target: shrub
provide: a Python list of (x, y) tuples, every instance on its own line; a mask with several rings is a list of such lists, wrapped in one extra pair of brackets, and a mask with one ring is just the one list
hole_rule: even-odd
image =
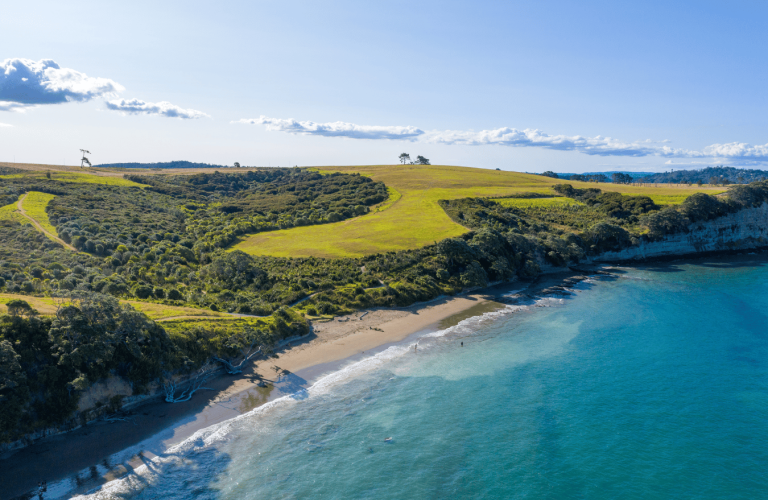
[(144, 285), (139, 285), (134, 288), (134, 292), (133, 292), (135, 296), (141, 299), (145, 299), (149, 298), (152, 294), (152, 287)]

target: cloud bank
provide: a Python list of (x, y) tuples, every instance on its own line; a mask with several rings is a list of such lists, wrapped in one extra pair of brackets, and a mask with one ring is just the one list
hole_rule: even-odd
[(119, 99), (106, 101), (106, 105), (108, 109), (134, 115), (142, 114), (151, 115), (158, 115), (166, 117), (184, 119), (195, 119), (208, 117), (210, 116), (198, 110), (190, 109), (185, 109), (166, 101), (158, 102), (157, 103), (147, 102), (137, 99)]
[(266, 125), (267, 130), (284, 132), (293, 134), (314, 135), (329, 137), (343, 137), (357, 139), (368, 139), (407, 140), (411, 141), (424, 134), (424, 131), (412, 126), (372, 126), (341, 122), (317, 123), (309, 121), (298, 121), (291, 119), (278, 119), (261, 116), (256, 119), (242, 119), (231, 123), (248, 124), (257, 124)]
[(58, 104), (68, 102), (85, 102), (97, 97), (110, 96), (125, 89), (115, 81), (106, 78), (90, 77), (85, 74), (69, 68), (61, 68), (54, 60), (45, 59), (38, 61), (17, 58), (6, 59), (0, 63), (0, 111), (22, 111), (30, 107), (48, 104)]
[(296, 134), (369, 139), (405, 140), (436, 144), (473, 146), (494, 145), (512, 147), (529, 147), (565, 151), (572, 151), (594, 156), (649, 157), (726, 160), (746, 162), (768, 162), (768, 145), (751, 145), (744, 143), (713, 144), (700, 151), (674, 148), (665, 144), (670, 141), (637, 141), (629, 142), (602, 136), (591, 137), (558, 135), (551, 135), (536, 129), (518, 129), (505, 127), (491, 130), (473, 131), (426, 131), (410, 126), (371, 126), (342, 122), (320, 123), (272, 118), (261, 116), (257, 119), (242, 119), (231, 123), (266, 125), (267, 130)]
[(636, 157), (657, 156), (667, 158), (696, 158), (729, 159), (740, 161), (768, 161), (768, 144), (754, 146), (744, 143), (713, 144), (700, 151), (674, 148), (647, 140), (643, 141), (627, 142), (607, 137), (597, 136), (592, 138), (579, 136), (550, 135), (535, 129), (520, 130), (512, 128), (500, 128), (500, 129), (471, 132), (456, 131), (430, 132), (425, 137), (426, 142), (454, 145), (498, 145), (516, 147), (531, 147), (567, 151), (576, 151), (587, 155)]

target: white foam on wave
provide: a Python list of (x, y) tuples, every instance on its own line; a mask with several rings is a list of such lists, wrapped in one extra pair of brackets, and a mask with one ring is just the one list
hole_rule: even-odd
[[(170, 447), (161, 455), (151, 460), (152, 467), (143, 464), (124, 477), (102, 485), (98, 491), (73, 497), (79, 499), (99, 500), (123, 497), (151, 485), (158, 475), (157, 470), (162, 470), (161, 466), (179, 462), (186, 456), (232, 439), (235, 425), (246, 420), (253, 420), (272, 410), (300, 402), (301, 400), (327, 393), (336, 386), (380, 368), (389, 362), (411, 351), (411, 346), (394, 345), (374, 355), (352, 363), (317, 380), (309, 387), (292, 394), (286, 395), (269, 402), (241, 415), (198, 431), (183, 441)], [(563, 303), (563, 299), (554, 297), (544, 297), (534, 301), (529, 305), (506, 305), (500, 309), (465, 319), (451, 327), (422, 335), (418, 339), (436, 339), (451, 335), (467, 335), (473, 333), (480, 325), (534, 306), (545, 307)], [(73, 491), (75, 485), (67, 486), (62, 484), (59, 490), (61, 495), (45, 495), (49, 498), (62, 498), (65, 494)], [(119, 454), (122, 458), (111, 463), (120, 463), (140, 451), (138, 446), (130, 450), (130, 455), (126, 456), (127, 449)]]

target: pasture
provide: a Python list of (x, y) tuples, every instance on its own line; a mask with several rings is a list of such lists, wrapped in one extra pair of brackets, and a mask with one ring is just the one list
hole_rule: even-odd
[(32, 191), (27, 194), (23, 199), (22, 203), (22, 207), (29, 217), (33, 219), (44, 229), (50, 233), (58, 237), (56, 229), (50, 222), (46, 209), (47, 205), (55, 196), (51, 194)]
[(32, 224), (29, 220), (17, 211), (17, 202), (12, 203), (7, 205), (0, 208), (0, 220), (8, 220), (20, 223), (21, 224)]
[(31, 178), (41, 180), (48, 180), (45, 174), (50, 174), (50, 180), (70, 183), (91, 184), (97, 184), (113, 186), (132, 187), (144, 187), (146, 186), (117, 176), (111, 176), (91, 174), (83, 172), (66, 172), (54, 170), (43, 171), (41, 170), (29, 170), (28, 172), (15, 174), (0, 175), (0, 179)]
[[(122, 303), (131, 305), (135, 309), (145, 314), (151, 319), (161, 321), (173, 318), (184, 318), (188, 320), (198, 318), (203, 319), (230, 318), (234, 317), (225, 313), (212, 311), (208, 309), (202, 309), (133, 300), (121, 300)], [(27, 295), (0, 293), (0, 313), (7, 313), (6, 305), (10, 300), (19, 299), (27, 302), (43, 316), (50, 316), (55, 314), (59, 303), (63, 303), (65, 299), (56, 299), (49, 297), (39, 297)]]
[(516, 193), (533, 192), (552, 194), (551, 185), (567, 182), (577, 188), (597, 187), (606, 191), (616, 191), (626, 194), (643, 194), (662, 201), (679, 202), (695, 192), (722, 193), (725, 188), (689, 186), (659, 187), (573, 182), (531, 174), (454, 166), (379, 165), (373, 166), (317, 167), (320, 172), (360, 173), (382, 182), (400, 194), (400, 198), (386, 202), (377, 210), (362, 216), (335, 223), (259, 233), (245, 237), (231, 248), (251, 254), (287, 257), (358, 257), (370, 254), (416, 248), (465, 233), (467, 229), (453, 222), (438, 204), (438, 200), (471, 197), (501, 197)]
[(505, 207), (517, 207), (521, 208), (536, 207), (550, 207), (564, 205), (582, 205), (584, 204), (571, 198), (563, 197), (554, 197), (550, 198), (502, 198), (490, 199), (493, 201)]

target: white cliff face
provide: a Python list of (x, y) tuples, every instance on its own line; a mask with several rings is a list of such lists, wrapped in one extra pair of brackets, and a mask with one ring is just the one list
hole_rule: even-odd
[(704, 252), (751, 249), (768, 246), (768, 202), (759, 207), (747, 209), (710, 221), (693, 223), (688, 228), (688, 232), (671, 235), (660, 241), (652, 242), (642, 242), (638, 245), (627, 248), (617, 252), (607, 252), (592, 259), (592, 262), (610, 262), (648, 259), (657, 257), (694, 255)]

